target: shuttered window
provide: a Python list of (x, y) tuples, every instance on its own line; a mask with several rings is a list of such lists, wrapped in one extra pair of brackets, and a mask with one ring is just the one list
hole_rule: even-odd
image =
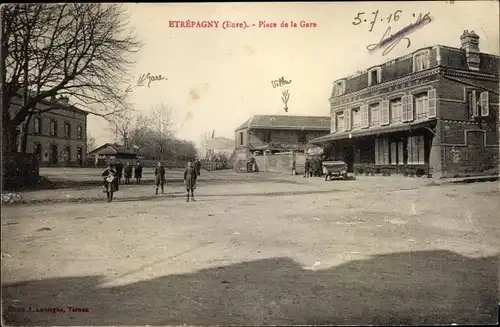
[(387, 100), (385, 100), (381, 102), (381, 125), (388, 125), (390, 122), (389, 102), (388, 100)]
[(425, 162), (424, 155), (425, 157), (425, 151), (424, 136), (411, 136), (413, 137), (408, 137), (407, 154), (408, 152), (408, 164), (424, 164)]
[(389, 163), (389, 143), (387, 138), (379, 138), (375, 139), (375, 164), (378, 165), (388, 165)]
[(361, 106), (361, 122), (362, 128), (365, 128), (369, 127), (369, 120), (368, 105), (365, 105)]
[(347, 131), (351, 130), (351, 120), (350, 109), (345, 109), (344, 112), (344, 116), (345, 122), (344, 120), (345, 127), (344, 125), (345, 131)]
[(435, 89), (431, 89), (428, 93), (428, 116), (429, 118), (433, 118), (436, 117), (436, 91)]
[(378, 104), (372, 104), (374, 105), (370, 105), (370, 126), (379, 126), (381, 121), (380, 120), (380, 105)]
[(488, 116), (489, 114), (489, 94), (486, 90), (486, 92), (481, 92), (480, 95), (480, 102), (481, 116)]
[(392, 100), (390, 103), (391, 123), (398, 123), (402, 121), (402, 103), (401, 99), (395, 99), (397, 100)]

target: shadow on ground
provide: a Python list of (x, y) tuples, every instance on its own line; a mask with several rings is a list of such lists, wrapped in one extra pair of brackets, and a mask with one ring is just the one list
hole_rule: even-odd
[[(201, 270), (192, 274), (169, 275), (118, 287), (101, 287), (105, 279), (101, 276), (70, 277), (28, 281), (2, 285), (5, 324), (14, 325), (199, 325), (346, 324), (489, 324), (497, 323), (498, 297), (498, 257), (471, 259), (449, 251), (425, 251), (397, 253), (374, 256), (367, 260), (353, 261), (325, 270), (304, 270), (299, 264), (288, 258), (272, 258)], [(89, 313), (9, 313), (9, 305), (17, 308), (40, 307), (65, 308), (69, 305), (89, 309)]]

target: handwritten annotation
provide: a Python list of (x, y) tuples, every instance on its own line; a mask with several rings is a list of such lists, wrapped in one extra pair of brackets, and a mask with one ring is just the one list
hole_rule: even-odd
[[(135, 86), (138, 87), (142, 87), (145, 85), (146, 80), (148, 88), (150, 88), (152, 82), (157, 81), (167, 80), (167, 78), (161, 74), (157, 75), (153, 75), (149, 73), (145, 74), (143, 74), (139, 76), (138, 80)], [(130, 84), (126, 90), (126, 92), (130, 92), (133, 90), (133, 86), (131, 85)]]
[(277, 80), (272, 80), (271, 83), (274, 89), (275, 88), (280, 87), (291, 83), (292, 82), (291, 80), (287, 80), (283, 77), (281, 77)]
[[(417, 17), (416, 13), (411, 14), (414, 19), (416, 16), (416, 22), (412, 23), (398, 31), (392, 34), (392, 27), (388, 25), (382, 37), (378, 43), (370, 44), (366, 47), (368, 51), (373, 51), (381, 48), (385, 48), (382, 54), (384, 56), (394, 49), (401, 41), (405, 40), (408, 48), (411, 44), (411, 40), (407, 36), (418, 29), (426, 25), (432, 21), (430, 14), (430, 12), (425, 14), (419, 13)], [(366, 12), (358, 12), (354, 18), (352, 24), (356, 26), (368, 22), (370, 26), (369, 32), (372, 32), (378, 21), (390, 24), (399, 21), (404, 11), (400, 10), (397, 10), (384, 17), (379, 16), (380, 12), (378, 9), (377, 11), (373, 12), (371, 21), (365, 18)]]
[(215, 29), (219, 28), (226, 29), (237, 29), (260, 28), (315, 28), (319, 25), (314, 22), (303, 20), (299, 22), (291, 21), (281, 21), (280, 23), (273, 21), (261, 21), (249, 23), (246, 21), (210, 21), (182, 20), (183, 21), (169, 20), (169, 28), (210, 28)]

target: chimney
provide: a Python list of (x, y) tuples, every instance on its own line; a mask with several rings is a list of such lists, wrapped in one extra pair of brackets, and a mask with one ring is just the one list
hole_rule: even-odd
[(69, 98), (64, 96), (60, 96), (58, 100), (58, 102), (64, 104), (68, 104), (69, 100)]
[(461, 50), (465, 50), (467, 65), (470, 70), (479, 70), (480, 64), (479, 36), (473, 31), (469, 32), (468, 30), (465, 30), (460, 38), (461, 42)]

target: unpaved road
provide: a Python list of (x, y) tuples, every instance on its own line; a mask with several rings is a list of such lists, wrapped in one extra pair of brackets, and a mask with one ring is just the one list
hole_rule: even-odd
[[(460, 185), (425, 186), (423, 180), (398, 177), (361, 177), (354, 181), (324, 182), (319, 179), (306, 180), (290, 176), (287, 182), (246, 181), (199, 186), (197, 203), (185, 203), (181, 188), (168, 190), (171, 194), (137, 202), (129, 197), (151, 194), (151, 186), (140, 186), (123, 190), (116, 202), (70, 203), (5, 206), (2, 210), (2, 287), (4, 325), (187, 325), (340, 324), (488, 324), (497, 322), (500, 239), (500, 204), (497, 182)], [(61, 308), (66, 312), (12, 312), (12, 308), (27, 310), (31, 308)], [(70, 312), (68, 306), (82, 308), (89, 312)], [(65, 190), (51, 196), (65, 197)]]

